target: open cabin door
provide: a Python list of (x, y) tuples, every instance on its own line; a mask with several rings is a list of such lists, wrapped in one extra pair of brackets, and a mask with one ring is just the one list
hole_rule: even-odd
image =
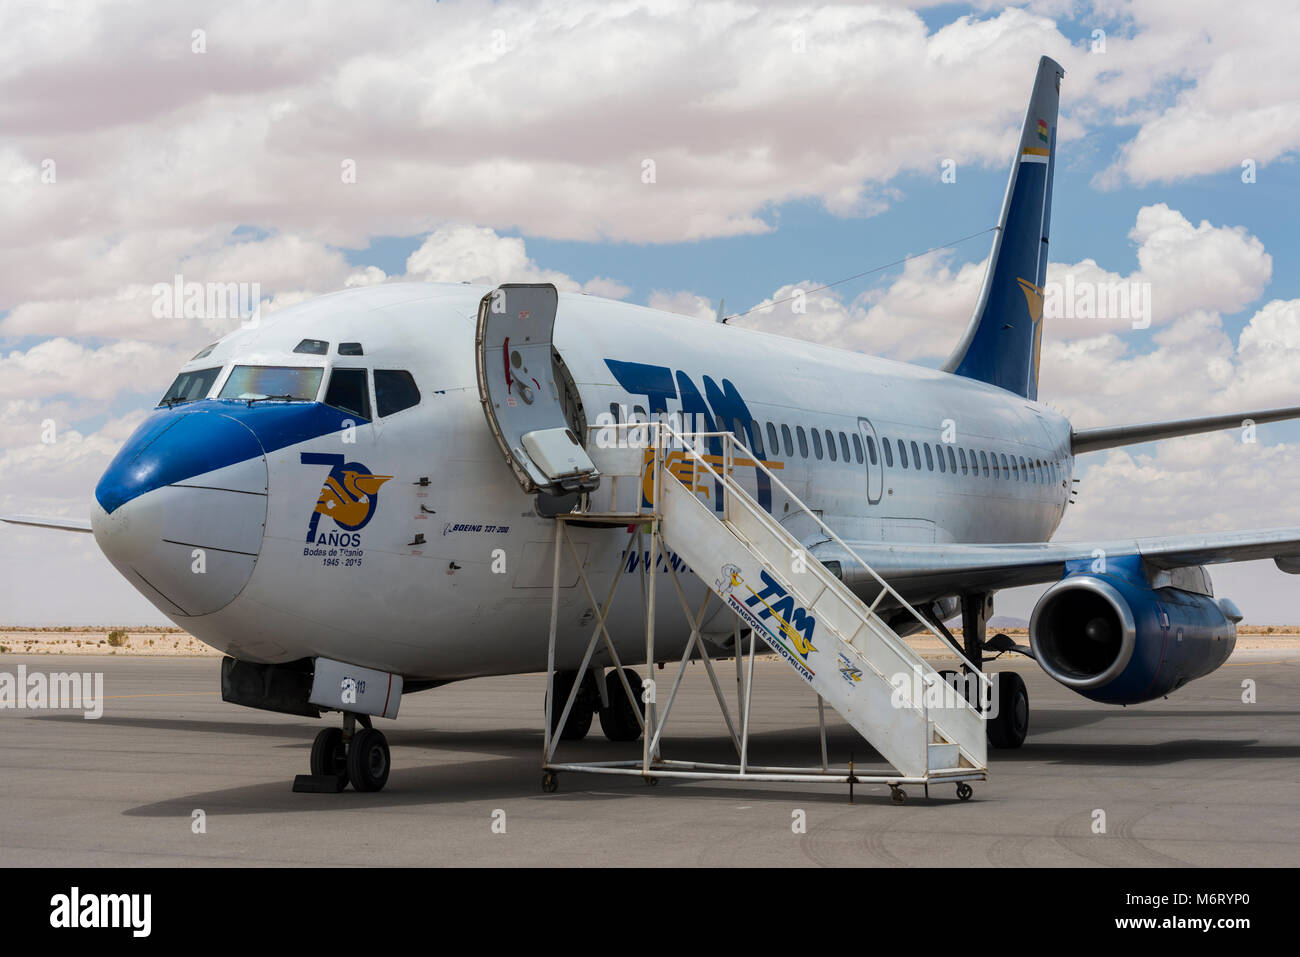
[(593, 490), (599, 483), (599, 474), (580, 441), (582, 422), (568, 420), (566, 405), (572, 415), (576, 394), (551, 343), (559, 296), (554, 284), (503, 284), (481, 298), (476, 329), (476, 370), (480, 398), (490, 429), (525, 492), (559, 495)]

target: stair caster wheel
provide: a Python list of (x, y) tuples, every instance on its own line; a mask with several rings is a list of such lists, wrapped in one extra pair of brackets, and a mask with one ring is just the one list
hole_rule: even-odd
[(956, 794), (960, 801), (969, 801), (973, 794), (973, 789), (967, 782), (959, 782), (956, 787)]
[(658, 785), (659, 781), (658, 777), (647, 776), (642, 779), (646, 785), (653, 787)]
[(558, 776), (552, 772), (545, 772), (542, 778), (542, 790), (546, 793), (555, 793), (558, 789)]
[(906, 793), (901, 787), (895, 786), (891, 786), (891, 799), (894, 804), (901, 805), (905, 803), (907, 797)]

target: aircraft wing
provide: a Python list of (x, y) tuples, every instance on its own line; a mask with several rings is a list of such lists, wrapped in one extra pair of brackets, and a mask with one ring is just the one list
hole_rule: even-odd
[(59, 530), (86, 533), (92, 533), (90, 521), (29, 516), (0, 516), (0, 522)]
[[(1095, 560), (1099, 552), (1109, 557), (1140, 555), (1148, 564), (1163, 568), (1254, 560), (1272, 558), (1282, 571), (1300, 575), (1300, 526), (1271, 529), (1071, 543), (952, 544), (917, 544), (876, 542), (846, 542), (856, 554), (911, 602), (978, 590), (994, 590), (1056, 581), (1064, 575), (1066, 562)], [(825, 541), (809, 549), (819, 561), (839, 561), (845, 583), (870, 592), (875, 579), (832, 541)]]

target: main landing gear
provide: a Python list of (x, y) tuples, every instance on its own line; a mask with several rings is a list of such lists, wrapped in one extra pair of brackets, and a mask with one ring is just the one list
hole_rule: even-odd
[[(1029, 701), (1024, 679), (1018, 674), (1009, 670), (993, 673), (993, 688), (996, 698), (986, 722), (986, 729), (989, 745), (999, 749), (1018, 749), (1026, 739), (1029, 723)], [(968, 659), (980, 667), (984, 662), (984, 651), (990, 646), (1001, 653), (1010, 643), (1006, 636), (994, 636), (1003, 643), (991, 646), (985, 641), (987, 619), (992, 615), (993, 602), (991, 593), (975, 593), (961, 597), (964, 652)]]
[(576, 678), (575, 672), (555, 672), (554, 683), (556, 698), (552, 713), (552, 733), (567, 741), (583, 740), (589, 731), (594, 717), (598, 715), (602, 731), (608, 740), (616, 742), (636, 741), (641, 736), (641, 724), (636, 714), (645, 714), (642, 699), (642, 680), (634, 670), (624, 668), (622, 672), (635, 700), (635, 704), (630, 700), (616, 669), (611, 669), (603, 676), (609, 705), (602, 705), (600, 690), (595, 676), (590, 670), (585, 674), (564, 727), (559, 728), (563, 709), (572, 691)]
[(311, 778), (305, 782), (300, 778), (295, 783), (295, 790), (326, 790), (341, 791), (350, 783), (357, 792), (373, 792), (381, 790), (386, 784), (391, 766), (390, 751), (384, 734), (372, 726), (369, 716), (345, 713), (342, 728), (334, 727), (322, 729), (313, 742), (310, 758)]

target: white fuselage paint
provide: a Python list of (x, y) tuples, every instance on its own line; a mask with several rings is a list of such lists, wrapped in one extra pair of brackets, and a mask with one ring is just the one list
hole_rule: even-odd
[[(422, 393), (420, 405), (358, 427), (354, 443), (341, 449), (339, 434), (326, 435), (267, 455), (266, 527), (254, 570), (239, 595), (214, 613), (188, 618), (152, 598), (170, 618), (208, 644), (240, 658), (273, 663), (318, 655), (416, 678), (447, 679), (542, 670), (546, 664), (555, 522), (536, 516), (532, 497), (522, 492), (486, 425), (475, 380), (474, 333), (477, 305), (490, 286), (393, 284), (337, 293), (283, 311), (225, 338), (208, 357), (188, 363), (185, 369), (224, 367), (211, 393), (216, 396), (234, 364), (343, 366), (410, 370)], [(590, 425), (612, 405), (645, 408), (647, 399), (619, 387), (605, 359), (662, 366), (685, 375), (704, 393), (705, 377), (733, 383), (766, 434), (766, 423), (854, 435), (863, 416), (895, 446), (893, 467), (883, 465), (878, 504), (868, 503), (868, 466), (856, 462), (767, 450), (789, 488), (846, 540), (965, 542), (1041, 542), (1051, 537), (1066, 507), (1071, 469), (1068, 421), (1045, 406), (979, 382), (909, 365), (583, 295), (561, 294), (554, 341), (581, 395)], [(359, 565), (304, 555), (306, 530), (328, 468), (301, 464), (301, 452), (341, 452), (389, 479), (363, 532)], [(640, 585), (623, 560), (627, 529), (577, 529), (573, 531), (594, 592), (602, 600), (614, 575), (624, 575), (610, 622), (624, 663), (644, 660)], [(896, 442), (924, 444), (940, 448), (946, 423), (955, 431), (955, 447), (1057, 463), (1055, 481), (1029, 481), (898, 465)], [(575, 667), (592, 631), (591, 605), (576, 576), (566, 572), (558, 618), (560, 667)], [(657, 659), (680, 655), (689, 632), (672, 585), (659, 579)], [(365, 357), (305, 356), (291, 351), (302, 338), (362, 342)], [(682, 579), (697, 607), (704, 586), (690, 574)], [(774, 492), (772, 512), (784, 517), (786, 500)], [(792, 522), (791, 530), (808, 542), (805, 529)]]

